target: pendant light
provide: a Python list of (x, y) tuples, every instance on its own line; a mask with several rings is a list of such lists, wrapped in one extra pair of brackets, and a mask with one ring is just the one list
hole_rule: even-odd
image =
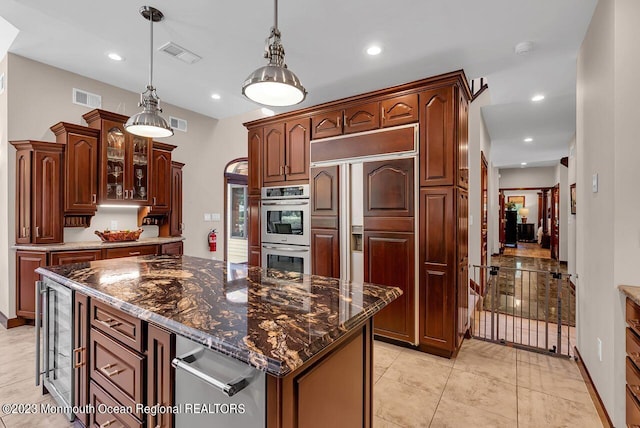
[(288, 69), (285, 63), (285, 52), (280, 38), (281, 34), (278, 28), (278, 0), (274, 0), (274, 25), (266, 42), (264, 57), (270, 60), (268, 64), (255, 70), (245, 81), (242, 88), (242, 93), (252, 101), (269, 106), (286, 106), (298, 104), (304, 100), (307, 93), (296, 75)]
[(173, 130), (160, 114), (162, 110), (159, 106), (160, 101), (152, 84), (153, 74), (153, 23), (161, 21), (164, 17), (162, 12), (150, 6), (142, 6), (139, 13), (150, 22), (150, 55), (149, 82), (145, 90), (141, 95), (141, 100), (138, 106), (143, 107), (143, 111), (132, 116), (128, 119), (125, 125), (126, 132), (145, 137), (155, 138), (168, 137), (174, 134)]

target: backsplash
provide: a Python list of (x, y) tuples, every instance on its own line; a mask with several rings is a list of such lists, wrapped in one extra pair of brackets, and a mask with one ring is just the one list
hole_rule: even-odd
[[(64, 228), (64, 242), (99, 241), (100, 239), (93, 231), (100, 230), (111, 229), (111, 221), (117, 221), (117, 230), (137, 230), (137, 210), (131, 208), (99, 207), (96, 214), (92, 219), (90, 228)], [(144, 231), (141, 235), (140, 239), (157, 237), (159, 232), (158, 226), (141, 226)]]

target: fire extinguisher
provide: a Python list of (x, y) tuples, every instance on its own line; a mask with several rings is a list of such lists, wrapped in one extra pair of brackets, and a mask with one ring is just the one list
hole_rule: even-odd
[(208, 235), (208, 237), (209, 251), (214, 252), (217, 250), (217, 240), (216, 229), (211, 229), (211, 230)]

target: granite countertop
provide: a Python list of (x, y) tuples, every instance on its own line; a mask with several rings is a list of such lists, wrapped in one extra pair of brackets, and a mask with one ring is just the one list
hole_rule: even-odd
[(342, 337), (402, 294), (400, 288), (379, 286), (367, 283), (356, 284), (332, 278), (291, 273), (186, 256), (142, 256), (42, 268), (36, 269), (37, 273), (105, 302), (129, 314), (151, 322), (202, 344), (211, 349), (233, 357), (276, 376), (284, 376), (301, 366), (324, 348)]
[(99, 240), (93, 241), (71, 242), (56, 244), (17, 244), (10, 247), (15, 250), (40, 251), (63, 251), (84, 250), (133, 246), (144, 245), (155, 245), (182, 241), (185, 237), (154, 237), (152, 238), (143, 238), (136, 241), (110, 242), (103, 242)]
[(637, 304), (640, 305), (640, 286), (635, 286), (621, 285), (617, 288), (624, 294)]

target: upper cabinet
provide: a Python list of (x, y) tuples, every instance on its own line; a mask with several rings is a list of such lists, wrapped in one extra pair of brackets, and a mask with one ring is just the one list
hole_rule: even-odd
[(17, 149), (16, 160), (16, 243), (21, 244), (46, 244), (61, 243), (63, 239), (62, 204), (63, 168), (64, 144), (35, 141), (14, 141), (10, 143)]
[(418, 96), (416, 93), (393, 97), (351, 106), (344, 109), (318, 113), (311, 116), (312, 138), (317, 139), (367, 131), (413, 123), (418, 121)]
[(154, 142), (151, 154), (151, 168), (153, 172), (150, 182), (151, 200), (150, 199), (151, 212), (155, 214), (161, 213), (168, 213), (171, 209), (171, 195), (172, 167), (171, 152), (176, 146), (171, 145), (164, 143)]
[(146, 205), (151, 201), (149, 185), (152, 168), (150, 162), (150, 154), (152, 150), (152, 139), (137, 136), (126, 132), (123, 125), (129, 117), (97, 109), (86, 113), (83, 117), (91, 128), (99, 129), (101, 146), (99, 161), (99, 198), (101, 203), (129, 204)]
[(262, 160), (261, 156), (263, 140), (263, 128), (257, 128), (249, 131), (248, 136), (248, 165), (249, 169), (248, 180), (248, 191), (249, 195), (260, 195), (262, 184)]
[(456, 154), (455, 139), (455, 115), (456, 101), (454, 95), (454, 86), (447, 86), (420, 92), (420, 104), (421, 108), (420, 119), (420, 186), (433, 186), (454, 185), (454, 163)]
[[(272, 124), (264, 127), (261, 131), (263, 140), (262, 151), (262, 184), (271, 186), (293, 181), (306, 181), (309, 177), (309, 162), (310, 120), (307, 118)], [(251, 150), (256, 151), (250, 144), (259, 141), (260, 131), (252, 130), (249, 141)], [(250, 174), (251, 186), (255, 186), (255, 166), (251, 166), (251, 157), (250, 161)], [(249, 155), (256, 156), (252, 151)]]
[(94, 215), (97, 209), (98, 189), (98, 154), (99, 146), (98, 142), (100, 131), (95, 129), (64, 122), (60, 122), (50, 128), (56, 136), (56, 141), (65, 145), (64, 166), (64, 206), (65, 224), (74, 223), (89, 226), (90, 217)]
[(183, 229), (182, 202), (183, 170), (184, 164), (182, 163), (173, 161), (171, 165), (171, 211), (169, 225), (170, 223), (170, 229), (169, 236), (181, 236)]

